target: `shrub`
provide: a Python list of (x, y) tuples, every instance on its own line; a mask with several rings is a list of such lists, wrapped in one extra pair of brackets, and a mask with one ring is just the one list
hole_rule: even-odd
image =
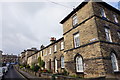
[(40, 56), (38, 59), (38, 61), (40, 68), (45, 66), (45, 63), (41, 58)]
[(37, 72), (40, 68), (38, 65), (36, 65), (34, 71)]
[(24, 68), (22, 67), (24, 66), (20, 66), (20, 69)]
[(33, 64), (32, 64), (30, 68), (32, 68), (30, 69), (36, 72), (41, 68), (37, 65)]
[(67, 76), (68, 74), (69, 76), (69, 71), (68, 73), (66, 69), (64, 69), (62, 73), (62, 74)]
[(25, 65), (27, 66), (25, 67), (29, 69), (31, 67), (29, 65)]

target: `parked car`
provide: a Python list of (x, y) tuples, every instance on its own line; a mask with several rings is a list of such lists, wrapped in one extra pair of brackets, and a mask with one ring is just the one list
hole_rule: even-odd
[(3, 74), (3, 69), (4, 68), (0, 67), (0, 80), (2, 79), (4, 75)]
[(3, 66), (2, 68), (3, 72), (3, 74), (6, 74), (8, 71), (8, 67), (7, 66)]

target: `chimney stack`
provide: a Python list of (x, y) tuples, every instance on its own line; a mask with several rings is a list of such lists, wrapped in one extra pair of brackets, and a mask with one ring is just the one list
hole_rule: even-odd
[(40, 49), (43, 49), (44, 47), (44, 45), (41, 45)]
[(34, 50), (38, 50), (36, 48), (32, 47), (31, 49)]
[(50, 42), (53, 43), (57, 40), (56, 39), (55, 37), (51, 37)]

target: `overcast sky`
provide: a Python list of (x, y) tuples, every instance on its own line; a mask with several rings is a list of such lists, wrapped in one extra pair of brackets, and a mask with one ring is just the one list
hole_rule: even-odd
[[(19, 54), (25, 49), (33, 47), (39, 48), (41, 44), (46, 45), (50, 44), (50, 37), (55, 37), (58, 39), (62, 37), (63, 31), (62, 25), (58, 23), (72, 11), (73, 6), (76, 6), (81, 3), (75, 2), (56, 2), (60, 4), (57, 4), (49, 2), (1, 2), (0, 5), (0, 33), (1, 31), (0, 38), (0, 49), (4, 51), (4, 53), (11, 54)], [(116, 7), (117, 7), (117, 3), (109, 3), (111, 4)]]

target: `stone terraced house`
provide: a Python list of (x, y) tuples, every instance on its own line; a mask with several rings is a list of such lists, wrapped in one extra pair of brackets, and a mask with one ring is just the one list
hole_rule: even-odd
[(120, 11), (115, 8), (104, 2), (92, 2), (91, 0), (87, 2), (83, 2), (68, 15), (59, 23), (63, 24), (63, 37), (58, 40), (54, 39), (56, 38), (51, 38), (51, 44), (45, 47), (43, 47), (32, 55), (29, 56), (28, 62), (30, 66), (35, 60), (36, 59), (37, 61), (38, 56), (42, 56), (41, 57), (45, 62), (45, 68), (52, 71), (54, 73), (60, 72), (64, 69), (69, 72), (69, 75), (76, 75), (81, 76), (85, 78), (104, 77), (109, 78), (120, 78)]
[(0, 49), (0, 68), (2, 65), (2, 51)]

